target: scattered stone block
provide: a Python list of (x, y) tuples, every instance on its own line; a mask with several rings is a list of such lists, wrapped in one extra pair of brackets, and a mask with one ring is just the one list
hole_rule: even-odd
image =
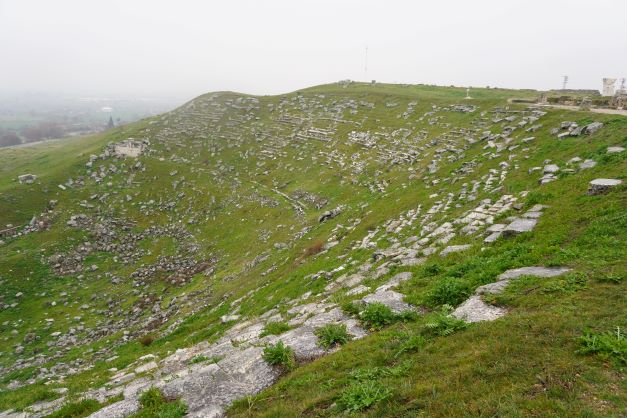
[(463, 245), (457, 245), (449, 246), (442, 250), (440, 254), (441, 257), (445, 257), (449, 254), (456, 252), (460, 252), (466, 250), (472, 246), (469, 244), (465, 244)]
[(589, 159), (584, 160), (579, 166), (580, 169), (589, 169), (594, 167), (597, 165), (596, 161)]
[(18, 180), (20, 184), (30, 184), (34, 183), (37, 179), (37, 176), (32, 174), (26, 174), (18, 176)]
[(535, 227), (537, 223), (537, 219), (521, 218), (517, 218), (503, 229), (502, 234), (507, 237), (520, 234), (521, 233), (528, 232), (532, 231)]
[(603, 127), (603, 123), (599, 122), (593, 122), (585, 126), (585, 132), (589, 134), (593, 134), (594, 133)]
[(595, 195), (607, 193), (613, 188), (623, 183), (623, 181), (619, 179), (606, 179), (602, 178), (593, 180), (589, 184), (588, 195)]

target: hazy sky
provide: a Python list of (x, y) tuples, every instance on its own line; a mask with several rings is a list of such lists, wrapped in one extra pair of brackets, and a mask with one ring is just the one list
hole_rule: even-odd
[[(407, 83), (423, 83), (546, 89), (561, 87), (561, 75), (570, 75), (569, 88), (601, 88), (602, 76), (627, 77), (627, 0), (445, 0), (417, 1), (281, 0), (168, 1), (154, 0), (95, 1), (85, 0), (0, 0), (0, 91), (22, 91), (63, 92), (72, 94), (189, 97), (219, 89), (261, 94), (281, 93), (312, 85), (347, 79)], [(365, 72), (365, 48), (368, 47), (368, 66)]]

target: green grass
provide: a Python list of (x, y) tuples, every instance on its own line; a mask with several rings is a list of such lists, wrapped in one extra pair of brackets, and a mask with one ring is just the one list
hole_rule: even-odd
[(260, 335), (262, 337), (268, 335), (279, 335), (289, 330), (290, 326), (286, 322), (282, 321), (276, 321), (274, 322), (268, 322), (264, 327)]
[[(298, 92), (330, 110), (347, 98), (356, 103), (359, 113), (338, 112), (337, 122), (316, 118), (315, 127), (337, 126), (331, 143), (303, 141), (297, 149), (291, 143), (257, 166), (264, 143), (256, 134), (267, 130), (273, 138), (290, 138), (292, 128), (275, 120), (281, 112), (298, 117), (319, 108), (300, 108), (296, 93), (262, 97), (254, 119), (240, 121), (249, 111), (232, 107), (219, 121), (194, 132), (172, 128), (195, 120), (181, 108), (170, 115), (168, 125), (160, 116), (122, 127), (101, 135), (0, 151), (0, 225), (23, 225), (46, 210), (49, 200), (58, 200), (49, 230), (7, 240), (0, 248), (0, 302), (16, 306), (0, 311), (0, 366), (10, 368), (16, 363), (15, 345), (24, 344), (25, 357), (59, 355), (56, 360), (0, 375), (0, 410), (25, 408), (35, 402), (57, 399), (56, 387), (68, 387), (69, 398), (109, 382), (112, 367), (121, 370), (148, 353), (162, 358), (180, 348), (217, 340), (238, 321), (223, 324), (219, 317), (232, 313), (234, 301), (243, 320), (253, 319), (275, 308), (285, 317), (264, 327), (263, 335), (279, 335), (287, 330), (289, 303), (310, 291), (309, 301), (321, 301), (328, 281), (306, 277), (345, 265), (347, 274), (372, 258), (372, 249), (353, 248), (369, 231), (421, 205), (421, 215), (451, 192), (455, 197), (448, 212), (436, 216), (433, 221), (451, 220), (488, 198), (530, 191), (520, 202), (525, 210), (536, 204), (549, 205), (534, 232), (484, 246), (477, 237), (459, 235), (448, 244), (476, 243), (469, 250), (443, 258), (433, 254), (424, 265), (402, 268), (413, 276), (398, 287), (407, 302), (428, 313), (401, 317), (378, 305), (369, 305), (360, 313), (356, 298), (338, 294), (330, 297), (373, 332), (368, 337), (344, 344), (336, 353), (291, 370), (274, 386), (232, 407), (230, 416), (331, 416), (353, 412), (359, 416), (617, 416), (626, 408), (623, 371), (614, 353), (622, 347), (606, 331), (625, 327), (624, 288), (627, 223), (624, 187), (602, 196), (587, 196), (587, 183), (596, 177), (625, 178), (626, 153), (607, 155), (606, 146), (627, 144), (627, 118), (549, 109), (533, 141), (519, 148), (499, 192), (479, 189), (476, 201), (456, 200), (463, 184), (480, 179), (504, 159), (491, 157), (483, 142), (468, 145), (463, 138), (482, 132), (494, 106), (505, 106), (507, 97), (532, 98), (536, 92), (476, 88), (473, 101), (486, 115), (436, 111), (441, 120), (431, 125), (425, 114), (440, 106), (463, 102), (466, 92), (461, 88), (354, 83), (345, 88), (337, 84), (313, 87)], [(167, 284), (165, 271), (136, 284), (128, 277), (140, 266), (174, 254), (183, 242), (171, 237), (146, 237), (136, 244), (146, 254), (127, 265), (105, 252), (90, 253), (83, 265), (97, 264), (98, 271), (59, 277), (45, 259), (58, 252), (66, 252), (91, 239), (88, 232), (65, 226), (70, 216), (80, 213), (133, 220), (136, 233), (153, 225), (178, 224), (195, 237), (197, 260), (217, 259), (213, 274), (195, 274), (184, 286)], [(503, 270), (532, 265), (571, 266), (571, 274), (549, 279), (526, 277), (513, 282), (504, 293), (486, 299), (508, 309), (508, 315), (494, 322), (466, 327), (448, 317), (441, 307), (461, 304), (477, 287), (492, 282)], [(124, 343), (121, 331), (63, 351), (50, 334), (136, 316), (148, 320), (156, 304), (163, 310), (174, 300), (178, 306), (168, 322), (151, 330), (132, 326), (133, 337)], [(130, 161), (96, 161), (94, 170), (114, 164), (119, 169), (100, 184), (86, 178), (84, 186), (61, 191), (57, 185), (86, 174), (88, 155), (99, 154), (108, 141), (151, 137), (153, 153), (138, 158), (144, 169), (134, 170)], [(424, 130), (439, 145), (423, 145), (419, 160), (411, 165), (379, 162), (377, 151), (346, 142), (350, 131), (393, 132), (412, 131), (407, 140), (378, 139), (388, 148), (400, 147)], [(527, 171), (549, 159), (562, 167), (574, 156), (596, 159), (598, 165), (539, 187), (538, 176)], [(10, 382), (37, 379), (39, 368), (78, 361), (94, 366), (60, 381), (42, 382), (12, 390), (5, 389)], [(605, 125), (597, 134), (558, 141), (548, 131), (562, 120), (601, 120)], [(320, 211), (307, 204), (304, 215), (297, 215), (287, 200), (273, 190), (289, 195), (301, 189), (330, 200)], [(432, 185), (426, 166), (444, 143), (463, 149), (459, 154), (448, 152), (437, 172), (441, 182)], [(319, 336), (322, 344), (342, 344), (344, 334), (338, 330), (327, 330)], [(346, 156), (345, 167), (326, 163), (323, 154), (333, 150)], [(344, 204), (342, 215), (318, 224), (320, 213)], [(28, 171), (39, 176), (36, 184), (20, 185), (15, 179)], [(291, 361), (288, 346), (271, 355), (280, 364)], [(354, 173), (350, 165), (354, 153), (365, 162), (362, 173)], [(388, 280), (396, 272), (363, 282), (373, 289)], [(243, 95), (222, 92), (215, 100), (222, 105)], [(421, 233), (421, 226), (414, 225), (399, 236), (399, 241)], [(371, 192), (366, 184), (389, 182), (386, 192)], [(396, 117), (416, 100), (415, 112), (407, 119)], [(370, 384), (354, 378), (356, 369), (371, 375)], [(378, 241), (381, 249), (393, 247), (390, 234)], [(262, 205), (259, 196), (277, 201), (278, 205)], [(520, 129), (511, 134), (515, 141), (528, 135)], [(271, 112), (267, 106), (283, 103), (284, 110)], [(174, 208), (161, 211), (158, 206), (172, 200)], [(340, 242), (329, 250), (322, 246), (331, 239)], [(292, 238), (305, 227), (308, 231), (301, 240)], [(465, 176), (458, 170), (469, 165), (474, 170)], [(359, 105), (360, 101), (375, 103), (374, 110)], [(175, 321), (181, 321), (172, 332), (163, 332)], [(250, 263), (261, 254), (268, 257), (258, 264)], [(177, 410), (180, 405), (168, 401), (164, 407)], [(464, 135), (451, 134), (452, 128), (463, 128)], [(190, 364), (216, 360), (197, 357)], [(155, 337), (143, 345), (139, 335)], [(519, 213), (512, 209), (495, 220)], [(123, 279), (114, 286), (109, 275)], [(523, 110), (523, 105), (510, 104), (510, 109)], [(155, 140), (167, 131), (168, 141)], [(24, 342), (30, 332), (39, 338)], [(491, 131), (498, 132), (503, 124), (494, 124)], [(340, 407), (342, 397), (353, 400)], [(277, 250), (274, 243), (289, 243)], [(581, 355), (588, 348), (596, 355)], [(79, 342), (87, 335), (78, 331)]]
[(112, 403), (123, 399), (122, 394), (108, 399), (105, 403), (101, 403), (93, 399), (85, 399), (78, 401), (65, 403), (62, 407), (51, 414), (47, 415), (46, 418), (75, 418), (86, 417), (99, 410), (105, 406)]

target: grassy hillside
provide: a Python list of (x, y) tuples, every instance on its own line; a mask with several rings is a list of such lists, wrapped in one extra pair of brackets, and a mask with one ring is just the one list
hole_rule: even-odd
[[(172, 112), (91, 137), (0, 151), (0, 226), (17, 225), (19, 234), (0, 238), (0, 411), (11, 409), (42, 417), (65, 405), (67, 416), (85, 416), (103, 407), (137, 397), (127, 389), (142, 380), (142, 389), (168, 383), (168, 359), (179, 350), (219, 343), (243, 327), (279, 317), (267, 340), (253, 339), (239, 348), (263, 346), (276, 334), (297, 328), (293, 308), (314, 303), (316, 315), (323, 303), (341, 307), (347, 317), (354, 318), (367, 333), (313, 361), (296, 356), (297, 367), (281, 371), (279, 381), (257, 394), (241, 397), (227, 410), (230, 416), (618, 416), (625, 411), (625, 294), (627, 217), (624, 184), (598, 195), (586, 194), (591, 179), (625, 179), (625, 152), (608, 152), (608, 147), (627, 146), (627, 117), (534, 108), (506, 102), (509, 97), (533, 97), (534, 92), (475, 88), (467, 101), (465, 88), (350, 83), (319, 86), (280, 96), (257, 97), (228, 92), (205, 94)], [(511, 282), (503, 293), (483, 296), (483, 300), (508, 312), (497, 320), (468, 324), (448, 314), (506, 270), (529, 266), (566, 266), (572, 271), (551, 279), (527, 276)], [(411, 273), (396, 288), (413, 313), (369, 320), (357, 302), (402, 271)], [(534, 230), (484, 243), (489, 225), (507, 224), (531, 210), (539, 218)], [(163, 407), (180, 417), (185, 404), (154, 393), (140, 402), (146, 417)], [(115, 156), (113, 145), (129, 138), (145, 143), (145, 151), (137, 158)], [(601, 129), (558, 140), (564, 120), (582, 127), (601, 121)], [(115, 383), (118, 375), (153, 357), (158, 368), (135, 373), (129, 382)], [(227, 359), (199, 354), (188, 366), (220, 364)], [(558, 165), (551, 182), (539, 183), (550, 164)], [(17, 176), (28, 173), (38, 176), (33, 184), (20, 184)], [(442, 248), (466, 244), (462, 251), (441, 256)], [(484, 212), (496, 202), (508, 202), (500, 212)], [(360, 283), (345, 284), (358, 275)]]

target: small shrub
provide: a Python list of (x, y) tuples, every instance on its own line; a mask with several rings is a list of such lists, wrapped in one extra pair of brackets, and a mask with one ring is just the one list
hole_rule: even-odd
[(279, 341), (274, 345), (269, 345), (264, 348), (263, 353), (263, 358), (267, 363), (271, 365), (280, 366), (288, 370), (293, 369), (295, 365), (294, 350), (288, 346), (285, 346), (283, 342)]
[(349, 341), (351, 337), (348, 333), (347, 328), (345, 324), (328, 324), (315, 330), (315, 334), (319, 339), (319, 343), (323, 348), (328, 349), (333, 347), (337, 345), (342, 345)]
[(426, 296), (427, 301), (431, 306), (446, 305), (450, 305), (454, 306), (459, 304), (465, 300), (469, 296), (470, 292), (469, 286), (464, 282), (456, 279), (446, 278), (437, 283), (435, 287)]
[(369, 304), (366, 307), (360, 314), (360, 318), (367, 327), (373, 329), (379, 329), (394, 322), (396, 317), (392, 310), (384, 304), (378, 302)]
[(145, 347), (149, 346), (155, 341), (155, 337), (149, 333), (138, 338), (139, 343), (143, 346)]
[(467, 328), (468, 324), (462, 320), (455, 318), (450, 315), (452, 309), (449, 305), (444, 305), (439, 313), (433, 314), (431, 318), (426, 322), (424, 332), (427, 334), (439, 336), (448, 336), (460, 330)]
[(627, 340), (621, 332), (620, 327), (616, 327), (615, 332), (608, 332), (601, 334), (586, 333), (584, 336), (580, 337), (580, 348), (577, 352), (584, 354), (594, 354), (603, 359), (613, 359), (622, 365), (627, 365)]
[(139, 400), (141, 405), (145, 408), (149, 408), (151, 409), (156, 407), (166, 402), (166, 401), (162, 393), (159, 389), (152, 387), (141, 395)]
[(264, 327), (264, 328), (260, 335), (262, 337), (269, 335), (279, 335), (289, 330), (290, 326), (285, 322), (268, 322)]
[(375, 381), (359, 381), (353, 383), (342, 392), (338, 403), (342, 409), (351, 412), (359, 411), (367, 408), (378, 402), (386, 399), (391, 395), (391, 391), (380, 383)]
[(304, 252), (304, 256), (308, 257), (311, 256), (315, 255), (323, 251), (325, 246), (324, 241), (320, 240), (316, 240), (306, 248), (305, 248)]
[(187, 406), (179, 399), (167, 399), (160, 390), (153, 387), (148, 390), (141, 395), (139, 401), (142, 407), (139, 412), (131, 416), (133, 418), (151, 418), (155, 417), (166, 418), (179, 418), (184, 416), (187, 411)]

